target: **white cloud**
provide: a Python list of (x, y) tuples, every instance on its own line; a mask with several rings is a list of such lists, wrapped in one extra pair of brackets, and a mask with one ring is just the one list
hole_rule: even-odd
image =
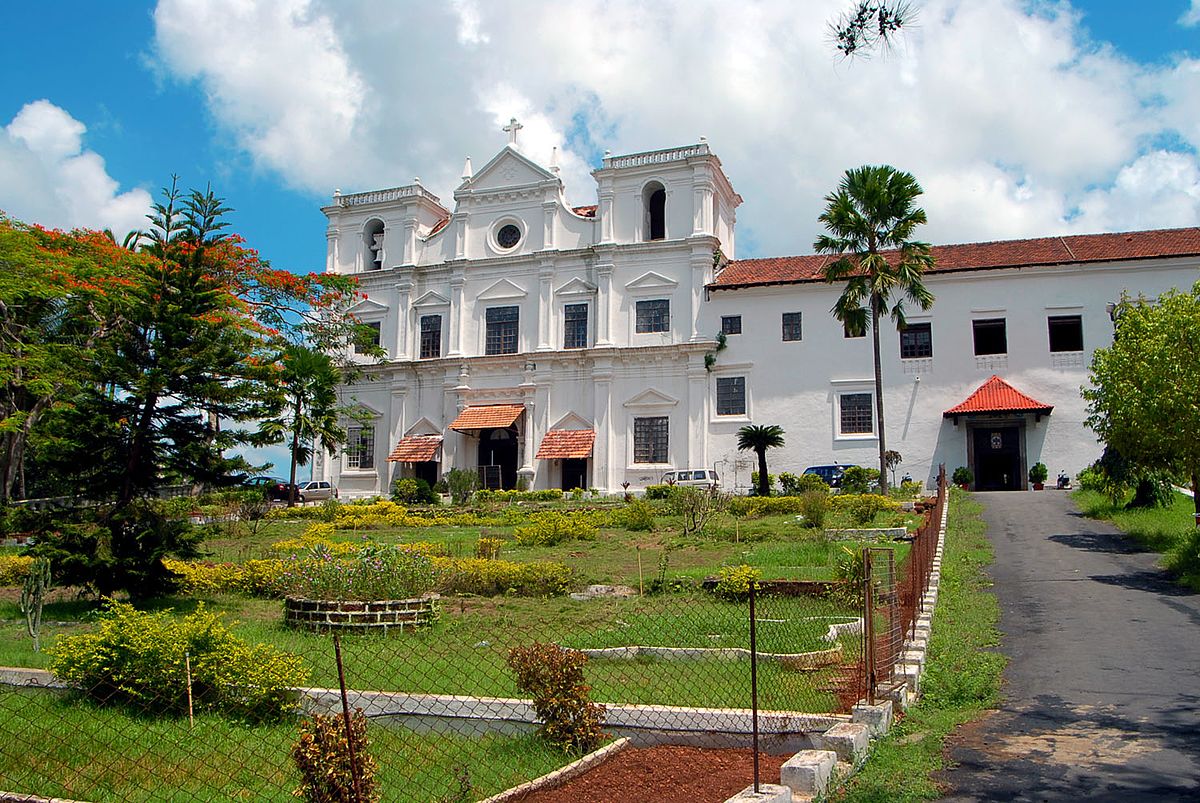
[(119, 237), (129, 230), (145, 228), (151, 197), (143, 188), (120, 192), (118, 182), (108, 175), (103, 158), (82, 146), (86, 127), (63, 109), (44, 99), (26, 104), (0, 134), (0, 208), (15, 218), (58, 228), (111, 228)]
[(734, 4), (711, 0), (616, 0), (602, 4), (514, 0), (502, 4), (461, 0), (445, 5), (412, 1), (391, 6), (318, 0), (254, 3), (161, 0), (155, 15), (159, 58), (175, 75), (202, 83), (215, 117), (260, 164), (278, 172), (292, 185), (326, 194), (335, 186), (350, 191), (403, 184), (416, 175), (448, 204), (465, 155), (481, 166), (506, 142), (498, 128), (514, 115), (522, 121), (521, 149), (544, 165), (556, 145), (570, 200), (595, 202), (589, 173), (595, 150), (625, 152), (691, 143), (706, 135), (746, 201), (739, 213), (740, 242), (768, 255), (808, 251), (823, 198), (848, 166), (886, 162), (913, 172), (927, 189), (928, 238), (938, 242), (1200, 223), (1187, 178), (1198, 169), (1194, 150), (1200, 143), (1200, 63), (1183, 60), (1168, 66), (1142, 66), (1089, 39), (1069, 4), (1030, 4), (1014, 0), (926, 0), (916, 23), (893, 53), (866, 61), (838, 61), (824, 26), (845, 4), (843, 0)]
[(1180, 25), (1187, 27), (1192, 27), (1200, 25), (1200, 0), (1192, 0), (1189, 9), (1185, 11), (1178, 21)]

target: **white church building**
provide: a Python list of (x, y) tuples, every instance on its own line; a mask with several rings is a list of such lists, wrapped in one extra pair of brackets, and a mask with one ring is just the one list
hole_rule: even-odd
[[(439, 478), (452, 468), (476, 471), (492, 487), (639, 489), (659, 481), (668, 470), (716, 469), (726, 489), (749, 487), (753, 455), (736, 450), (736, 433), (744, 424), (780, 424), (787, 444), (767, 454), (772, 473), (831, 463), (877, 465), (871, 338), (849, 336), (829, 312), (842, 288), (820, 280), (827, 256), (737, 259), (736, 211), (741, 201), (707, 143), (605, 158), (596, 171), (597, 205), (571, 208), (555, 165), (540, 165), (517, 148), (515, 123), (507, 146), (476, 172), (468, 163), (450, 209), (419, 184), (336, 196), (327, 208), (327, 271), (357, 275), (364, 297), (352, 311), (376, 333), (386, 359), (362, 358), (365, 376), (343, 391), (363, 412), (342, 452), (317, 456), (313, 478), (333, 481), (345, 498), (386, 494), (395, 477)], [(939, 463), (972, 468), (978, 489), (1023, 489), (1035, 462), (1074, 474), (1102, 451), (1087, 427), (1081, 394), (1093, 351), (1112, 342), (1111, 308), (1123, 293), (1153, 297), (1169, 288), (1189, 288), (1200, 276), (1200, 228), (937, 246), (926, 283), (937, 299), (929, 311), (910, 310), (908, 328), (881, 330), (887, 445), (904, 457), (899, 471), (928, 482)]]

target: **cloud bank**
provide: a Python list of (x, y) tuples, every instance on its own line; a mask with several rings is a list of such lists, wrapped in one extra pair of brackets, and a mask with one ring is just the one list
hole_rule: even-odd
[(111, 228), (119, 238), (132, 229), (144, 229), (151, 202), (150, 194), (141, 188), (120, 193), (118, 182), (108, 175), (103, 158), (93, 151), (84, 148), (85, 126), (63, 109), (44, 99), (26, 104), (0, 134), (0, 208), (13, 217), (59, 228)]
[[(740, 255), (807, 252), (815, 235), (823, 198), (847, 167), (886, 162), (914, 173), (926, 188), (927, 238), (939, 242), (1200, 224), (1200, 62), (1183, 57), (1163, 67), (1138, 64), (1088, 37), (1069, 5), (1026, 4), (1015, 0), (929, 0), (919, 6), (917, 23), (890, 54), (851, 62), (836, 59), (825, 25), (845, 1), (723, 3), (718, 0), (614, 0), (608, 3), (506, 2), (401, 3), (202, 0), (160, 0), (155, 12), (157, 60), (176, 79), (200, 83), (214, 118), (255, 161), (296, 189), (317, 194), (395, 186), (418, 176), (449, 205), (465, 155), (480, 166), (506, 142), (498, 127), (514, 115), (522, 121), (521, 149), (544, 165), (556, 146), (571, 201), (595, 201), (590, 173), (601, 151), (626, 152), (692, 143), (706, 135), (746, 202), (739, 212)], [(1195, 2), (1179, 23), (1200, 22)]]

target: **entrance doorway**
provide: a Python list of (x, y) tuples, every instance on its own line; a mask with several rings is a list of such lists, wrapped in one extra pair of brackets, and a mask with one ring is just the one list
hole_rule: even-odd
[(512, 489), (516, 487), (519, 453), (517, 432), (515, 427), (482, 429), (479, 435), (478, 463), (480, 470), (481, 486), (490, 489)]
[(413, 474), (415, 479), (422, 479), (429, 483), (431, 487), (437, 484), (440, 478), (440, 464), (436, 461), (425, 461), (413, 463)]
[(562, 479), (561, 486), (564, 491), (569, 491), (576, 488), (587, 489), (588, 485), (587, 458), (582, 459), (563, 459), (562, 464)]
[(980, 426), (973, 429), (973, 469), (975, 476), (975, 489), (983, 491), (1006, 490), (1020, 490), (1024, 487), (1022, 469), (1022, 428), (1017, 426)]

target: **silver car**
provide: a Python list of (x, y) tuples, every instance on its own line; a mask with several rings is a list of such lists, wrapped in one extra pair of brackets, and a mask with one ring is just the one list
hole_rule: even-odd
[(312, 501), (322, 501), (330, 499), (334, 499), (338, 497), (338, 491), (330, 482), (313, 480), (299, 485), (297, 496), (297, 501), (302, 503)]

